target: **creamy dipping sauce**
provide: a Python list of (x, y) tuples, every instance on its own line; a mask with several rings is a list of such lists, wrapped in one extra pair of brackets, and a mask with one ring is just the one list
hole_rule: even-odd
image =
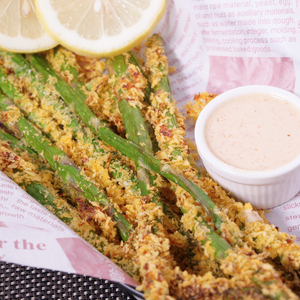
[(220, 105), (209, 117), (205, 126), (205, 135), (206, 141), (212, 153), (218, 158), (224, 162), (237, 168), (246, 170), (259, 171), (274, 169), (282, 166), (290, 162), (300, 154), (300, 109), (295, 105), (283, 99), (278, 98), (265, 94), (256, 94), (255, 93), (234, 98)]

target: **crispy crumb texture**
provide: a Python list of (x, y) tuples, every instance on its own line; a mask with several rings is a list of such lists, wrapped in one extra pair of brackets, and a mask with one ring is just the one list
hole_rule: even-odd
[[(42, 75), (32, 66), (30, 57), (26, 61), (18, 55), (0, 51), (0, 123), (0, 170), (33, 196), (49, 210), (98, 250), (109, 258), (137, 281), (139, 285), (137, 289), (143, 291), (146, 299), (298, 299), (299, 289), (300, 247), (292, 236), (282, 232), (266, 220), (263, 211), (257, 211), (249, 204), (242, 204), (234, 199), (209, 177), (205, 170), (197, 166), (198, 155), (194, 144), (185, 138), (185, 118), (192, 118), (195, 122), (202, 109), (217, 95), (205, 92), (194, 96), (194, 102), (187, 103), (185, 116), (179, 112), (169, 84), (169, 73), (175, 70), (169, 67), (161, 37), (155, 34), (147, 40), (145, 47), (140, 47), (134, 51), (145, 51), (144, 60), (139, 60), (130, 52), (115, 58), (103, 60), (79, 56), (60, 46), (41, 55), (60, 78), (51, 75), (45, 83)], [(90, 110), (94, 117), (92, 124), (102, 124), (136, 146), (140, 153), (145, 153), (155, 161), (159, 161), (159, 169), (172, 171), (175, 178), (184, 178), (189, 185), (188, 189), (154, 172), (140, 159), (131, 159), (99, 138), (87, 123), (76, 114), (75, 108), (66, 105), (57, 89), (58, 79), (62, 79)], [(20, 129), (20, 120), (27, 120), (32, 128), (58, 153), (51, 158), (61, 167), (61, 161), (77, 170), (81, 179), (106, 198), (109, 204), (105, 207), (91, 201), (88, 194), (82, 191), (71, 176), (62, 177), (59, 168), (47, 160), (48, 147), (38, 153), (26, 139), (27, 133)], [(123, 239), (112, 211), (130, 226), (128, 240)], [(211, 199), (211, 212), (201, 204), (190, 190), (201, 191), (202, 197)], [(131, 117), (131, 123), (124, 119), (124, 107), (138, 112), (138, 117)], [(62, 150), (65, 156), (63, 161), (58, 152)]]

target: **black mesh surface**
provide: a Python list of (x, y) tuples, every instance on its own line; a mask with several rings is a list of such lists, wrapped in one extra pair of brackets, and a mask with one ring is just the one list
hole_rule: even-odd
[(97, 279), (92, 277), (66, 273), (24, 266), (0, 261), (0, 299), (30, 299), (34, 300), (51, 299), (74, 299), (79, 300), (84, 299), (99, 299), (128, 300), (135, 300), (136, 298), (123, 289), (119, 284), (106, 280)]

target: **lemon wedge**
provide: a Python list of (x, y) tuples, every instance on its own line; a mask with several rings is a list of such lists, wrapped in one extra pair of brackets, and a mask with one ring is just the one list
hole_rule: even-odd
[(151, 32), (163, 15), (166, 8), (166, 0), (35, 0), (35, 3), (38, 15), (47, 32), (59, 43), (78, 54), (96, 57), (113, 56), (129, 50), (141, 43)]
[(36, 14), (35, 8), (32, 0), (0, 0), (0, 48), (7, 51), (14, 52), (31, 53), (46, 50), (54, 47), (58, 43), (50, 37), (45, 31)]

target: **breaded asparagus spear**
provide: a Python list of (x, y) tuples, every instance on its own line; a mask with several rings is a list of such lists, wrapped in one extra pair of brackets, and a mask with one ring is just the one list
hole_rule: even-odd
[[(130, 52), (122, 56), (113, 58), (110, 65), (109, 71), (116, 73), (116, 79), (111, 81), (108, 87), (114, 96), (119, 95), (117, 99), (117, 103), (126, 102), (130, 100), (143, 101), (145, 88), (143, 86), (146, 81), (144, 77), (144, 74), (135, 57)], [(81, 86), (79, 78), (82, 77), (78, 70), (81, 69), (75, 59), (75, 55), (70, 51), (61, 47), (60, 47), (54, 51), (46, 52), (46, 57), (56, 71), (63, 76), (64, 80), (72, 87)], [(148, 152), (152, 153), (150, 137), (143, 129), (146, 128), (144, 120), (139, 112), (139, 119), (132, 117), (130, 107), (134, 108), (135, 112), (139, 107), (130, 101), (130, 105), (125, 106), (130, 109), (122, 110), (126, 117), (122, 116), (125, 122), (129, 122), (126, 136), (130, 140), (134, 142), (142, 147), (146, 147)], [(151, 199), (164, 206), (165, 215), (170, 219), (170, 222), (178, 224), (179, 222), (178, 217), (172, 212), (171, 208), (161, 202), (154, 200), (160, 198), (157, 190)], [(124, 173), (121, 171), (113, 172), (113, 176), (118, 179), (124, 177)], [(92, 108), (96, 107), (98, 110), (102, 110), (101, 104), (94, 99)], [(110, 164), (116, 166), (116, 171), (120, 166), (117, 160), (113, 159)], [(149, 81), (147, 81), (147, 88), (145, 92), (145, 97), (149, 96), (150, 90), (147, 92), (149, 85)], [(155, 177), (151, 176), (151, 184), (153, 187)], [(122, 75), (126, 76), (126, 80), (122, 80)], [(93, 94), (87, 96), (90, 97), (95, 98)], [(131, 191), (136, 195), (136, 189)], [(115, 82), (116, 81), (121, 81), (120, 85)], [(92, 81), (98, 78), (92, 77)], [(131, 70), (127, 70), (129, 66)], [(87, 103), (89, 106), (89, 102), (87, 99)], [(186, 231), (183, 235), (187, 235)], [(98, 84), (96, 88), (98, 90)], [(121, 182), (119, 183), (123, 186)]]
[[(92, 223), (94, 226), (99, 227), (98, 223), (100, 219), (101, 211), (88, 204), (86, 199), (84, 199), (80, 193), (74, 189), (65, 184), (61, 179), (50, 166), (45, 159), (44, 159), (34, 151), (25, 145), (24, 143), (0, 128), (0, 141), (6, 142), (15, 153), (23, 158), (25, 157), (25, 160), (38, 168), (38, 172), (42, 178), (41, 183), (45, 185), (50, 186), (54, 185), (59, 191), (60, 197), (63, 197), (69, 201), (73, 205), (77, 206), (77, 210), (79, 211), (81, 218), (84, 218), (88, 223)], [(3, 127), (7, 130), (9, 128)], [(2, 122), (1, 125), (5, 126)], [(111, 236), (111, 231), (109, 233)], [(0, 116), (0, 120), (2, 119)], [(1, 116), (1, 110), (0, 113)]]
[[(124, 123), (127, 128), (127, 138), (132, 141), (135, 142), (139, 141), (138, 145), (143, 146), (144, 144), (150, 153), (152, 151), (150, 139), (142, 116), (138, 107), (129, 106), (126, 100), (115, 99), (121, 93), (119, 90), (115, 94), (113, 90), (119, 89), (117, 85), (112, 91), (112, 95), (117, 105), (124, 107), (123, 112), (125, 122)], [(61, 74), (67, 83), (75, 89), (82, 90), (82, 84), (78, 79), (79, 75), (78, 68), (74, 63), (74, 55), (69, 51), (60, 47), (55, 53), (47, 54), (47, 57), (55, 68), (55, 70)], [(138, 165), (137, 168), (137, 174), (140, 181), (141, 192), (144, 197), (149, 194), (147, 187), (150, 183), (149, 177), (146, 170)], [(116, 70), (120, 72), (116, 75), (119, 77), (121, 73), (125, 72), (127, 68), (127, 65), (123, 59), (123, 66), (122, 63), (122, 56), (120, 56), (119, 61), (115, 63)], [(144, 95), (141, 81), (139, 84), (138, 93), (140, 98), (144, 98)], [(143, 76), (138, 76), (138, 69), (135, 75), (135, 79), (138, 80), (138, 77), (146, 82)], [(132, 86), (128, 87), (128, 91), (132, 90)], [(139, 124), (140, 121), (142, 123), (138, 127), (134, 124)], [(114, 57), (114, 61), (119, 59)], [(113, 70), (113, 66), (109, 69)], [(119, 69), (120, 66), (124, 68)], [(136, 94), (137, 90), (135, 90)]]
[(50, 78), (55, 81), (54, 85), (70, 109), (74, 110), (87, 126), (103, 141), (116, 149), (136, 163), (155, 172), (172, 181), (180, 186), (193, 196), (194, 199), (203, 205), (212, 219), (218, 229), (221, 227), (222, 221), (218, 214), (215, 204), (211, 200), (198, 186), (173, 170), (169, 165), (165, 163), (161, 164), (160, 160), (144, 152), (134, 144), (122, 138), (114, 133), (108, 128), (107, 123), (102, 120), (100, 120), (93, 114), (85, 103), (85, 96), (81, 90), (74, 90), (63, 80), (58, 76), (44, 58), (39, 55), (31, 55), (30, 59), (34, 66), (43, 76), (43, 80), (46, 84)]
[[(4, 69), (0, 67), (0, 74), (3, 82), (0, 86), (5, 90), (8, 95), (13, 98), (14, 102), (31, 121), (43, 131), (45, 135), (50, 137), (51, 139), (61, 150), (66, 151), (69, 156), (75, 161), (78, 166), (82, 166), (86, 171), (86, 175), (89, 176), (104, 188), (109, 189), (114, 188), (113, 184), (108, 178), (108, 170), (112, 175), (119, 171), (124, 174), (128, 173), (128, 168), (120, 162), (118, 165), (118, 170), (113, 167), (117, 164), (108, 164), (112, 156), (114, 156), (113, 149), (109, 152), (103, 144), (92, 133), (88, 128), (84, 128), (81, 123), (76, 117), (64, 104), (55, 94), (51, 93), (51, 87), (43, 84), (37, 80), (40, 76), (26, 60), (19, 54), (8, 54), (0, 51), (7, 67), (14, 70), (19, 78), (19, 81), (25, 80), (26, 84), (21, 86), (21, 89), (29, 89), (30, 93), (27, 97), (18, 92), (13, 83), (10, 83)], [(131, 175), (130, 181), (122, 182), (122, 177), (117, 179), (123, 186), (129, 185), (135, 190), (137, 183)], [(32, 100), (27, 98), (32, 94), (37, 94), (41, 97), (36, 97)], [(72, 82), (73, 85), (79, 86), (78, 82)], [(37, 101), (40, 101), (40, 105), (33, 104)]]
[[(136, 188), (137, 183), (133, 174), (131, 170), (127, 167), (123, 165), (115, 159), (109, 163), (109, 168), (111, 171), (111, 173), (122, 186), (126, 189), (131, 188), (134, 194), (138, 195)], [(22, 75), (26, 77), (30, 75), (38, 79), (38, 74), (34, 74), (34, 70), (29, 69), (27, 65), (28, 61), (22, 62), (25, 60), (19, 55), (10, 55), (9, 57), (13, 59), (16, 65), (12, 67), (17, 71), (19, 75)], [(15, 90), (13, 85), (9, 85), (9, 82), (5, 82), (4, 88), (9, 91), (12, 96), (16, 98), (16, 103), (21, 106), (26, 113), (26, 106), (22, 106), (20, 99), (22, 98), (22, 95), (19, 95)], [(59, 136), (62, 136), (64, 132), (58, 128), (57, 128), (60, 133)], [(44, 124), (46, 120), (40, 119), (40, 124)], [(6, 75), (3, 71), (2, 79), (6, 78)], [(53, 98), (52, 100), (50, 95), (48, 95), (50, 100), (55, 103)], [(66, 144), (66, 148), (68, 151), (69, 144)], [(101, 152), (105, 153), (104, 149), (97, 152), (103, 151)], [(58, 135), (57, 133), (54, 137), (54, 140)], [(88, 135), (85, 139), (91, 138)], [(43, 91), (43, 86), (39, 88)], [(97, 147), (96, 143), (94, 143), (94, 147)], [(33, 109), (32, 111), (30, 114), (34, 113)], [(126, 197), (130, 197), (129, 193)], [(32, 119), (37, 116), (34, 115)], [(117, 192), (111, 191), (115, 194)], [(67, 117), (71, 118), (69, 115)], [(77, 131), (77, 136), (79, 133)], [(53, 126), (51, 129), (53, 130)], [(19, 68), (20, 70), (16, 69)], [(125, 175), (128, 174), (129, 176)]]
[[(77, 210), (75, 209), (63, 199), (58, 196), (58, 194), (54, 194), (42, 184), (39, 174), (39, 171), (35, 169), (35, 166), (30, 163), (25, 161), (19, 156), (13, 152), (10, 147), (5, 147), (0, 145), (0, 158), (1, 164), (0, 171), (4, 172), (9, 177), (26, 190), (29, 195), (30, 195), (57, 217), (76, 232), (87, 240), (100, 251), (103, 252), (103, 246), (108, 243), (104, 238), (100, 238), (97, 234), (94, 226), (84, 221), (79, 215)], [(21, 143), (15, 138), (5, 133), (0, 132), (0, 140), (4, 141), (9, 139), (11, 146), (21, 146), (24, 150), (27, 147), (19, 144)], [(54, 192), (56, 191), (50, 182), (48, 184)], [(102, 245), (100, 248), (100, 239), (102, 241)]]
[[(133, 250), (114, 243), (109, 243), (105, 237), (98, 235), (98, 229), (96, 224), (82, 218), (82, 213), (69, 204), (61, 193), (60, 187), (48, 180), (44, 178), (43, 169), (43, 165), (38, 165), (34, 156), (24, 154), (33, 151), (27, 147), (20, 141), (0, 129), (0, 170), (24, 189), (41, 204), (47, 208), (52, 213), (103, 254), (111, 258), (114, 262), (125, 270), (129, 274), (137, 280), (139, 280), (139, 275), (137, 275), (137, 267), (133, 265), (133, 257), (135, 253)], [(11, 148), (18, 151), (21, 150), (20, 154), (16, 154)]]
[[(169, 274), (176, 265), (170, 253), (170, 243), (165, 233), (164, 229), (158, 220), (165, 218), (163, 207), (165, 205), (161, 202), (158, 189), (154, 187), (152, 190), (152, 196), (156, 201), (156, 207), (144, 206), (145, 216), (141, 216), (138, 224), (137, 241), (134, 243), (138, 253), (139, 264), (141, 264), (141, 273), (143, 276), (142, 286), (147, 286), (145, 293), (145, 297), (150, 299), (155, 298), (168, 298), (170, 293), (165, 276)], [(112, 58), (108, 63), (108, 69), (114, 80), (110, 85), (111, 97), (114, 97), (116, 101), (121, 114), (122, 120), (125, 127), (127, 139), (142, 147), (148, 153), (152, 154), (152, 147), (150, 138), (139, 105), (143, 101), (145, 89), (141, 83), (144, 79), (139, 68), (129, 63), (129, 55), (125, 54)], [(140, 183), (142, 194), (149, 194), (148, 188), (150, 183), (150, 174), (146, 170), (137, 165), (138, 178), (140, 179)], [(148, 271), (148, 268), (152, 269), (151, 276)], [(149, 239), (154, 241), (149, 246)], [(148, 251), (144, 253), (146, 246)], [(142, 177), (139, 171), (142, 172)]]
[[(181, 281), (177, 279), (182, 277), (180, 276), (187, 276), (187, 274), (176, 271), (172, 277), (179, 286), (171, 285), (176, 291), (176, 296), (181, 289), (186, 292), (185, 296), (181, 296), (184, 300), (186, 296), (192, 296), (191, 291), (196, 294), (200, 292), (211, 293), (218, 295), (218, 291), (213, 287), (219, 281), (224, 285), (219, 287), (227, 294), (235, 291), (239, 296), (244, 295), (244, 296), (249, 295), (247, 291), (252, 290), (251, 294), (252, 296), (256, 295), (261, 299), (267, 299), (261, 296), (261, 292), (255, 290), (255, 286), (247, 281), (249, 281), (247, 277), (249, 270), (255, 275), (255, 281), (258, 286), (263, 285), (266, 280), (269, 288), (265, 288), (263, 294), (268, 296), (272, 299), (297, 299), (290, 291), (283, 286), (281, 286), (281, 290), (278, 290), (277, 286), (280, 279), (273, 276), (270, 278), (271, 273), (269, 268), (263, 264), (255, 256), (252, 263), (246, 262), (239, 264), (239, 261), (244, 257), (234, 253), (232, 257), (225, 260), (223, 264), (226, 272), (231, 276), (235, 269), (236, 268), (232, 268), (231, 264), (239, 269), (242, 266), (244, 272), (240, 272), (241, 282), (234, 288), (235, 280), (231, 279), (230, 282), (226, 283), (227, 279), (220, 279), (215, 282), (213, 278), (197, 278), (199, 281), (198, 285), (190, 286), (194, 282), (189, 279), (189, 284), (181, 285)], [(21, 166), (16, 167), (16, 163), (18, 160), (10, 151), (10, 156), (5, 153), (7, 149), (3, 151), (0, 147), (0, 157), (3, 152), (4, 161), (1, 165), (4, 170), (10, 167), (7, 157), (11, 157), (12, 168), (16, 169)], [(32, 181), (36, 182), (36, 178), (30, 178), (27, 176), (29, 190), (33, 195), (37, 192), (39, 193), (35, 197), (39, 198), (40, 192), (47, 193), (46, 189), (40, 188), (40, 184), (36, 185), (29, 182)], [(145, 245), (154, 238), (145, 233), (138, 237), (139, 244), (138, 251), (143, 252)], [(66, 217), (66, 214), (71, 212), (63, 206), (64, 210), (61, 209), (62, 203), (59, 202), (59, 208), (57, 208), (56, 213), (58, 213), (58, 209), (61, 217)], [(103, 239), (96, 238), (94, 234), (91, 237), (98, 248), (103, 249)], [(50, 210), (53, 211), (52, 208), (53, 198), (46, 193), (47, 197), (42, 199), (42, 203), (46, 198), (46, 201), (50, 201)], [(152, 268), (152, 264), (143, 264), (142, 266), (147, 270), (148, 268)], [(154, 295), (158, 296), (158, 292), (161, 293), (161, 289), (159, 286), (158, 289), (153, 291)], [(151, 281), (152, 280), (144, 282), (148, 287)], [(164, 252), (164, 260), (169, 258)], [(151, 275), (153, 280), (154, 276), (155, 276), (152, 269)], [(85, 238), (89, 240), (90, 234), (87, 237), (85, 231)], [(74, 214), (72, 214), (72, 221), (75, 221)], [(143, 247), (143, 239), (145, 239), (146, 243)], [(151, 252), (150, 255), (156, 255), (155, 252)], [(24, 170), (28, 170), (28, 166), (25, 166)], [(269, 272), (267, 276), (263, 271)], [(157, 246), (161, 243), (155, 243)], [(64, 220), (68, 222), (70, 219)], [(79, 229), (75, 224), (75, 228)], [(251, 253), (251, 257), (255, 254)], [(199, 289), (203, 284), (203, 288)], [(244, 254), (249, 255), (249, 252)], [(161, 283), (161, 278), (158, 277), (160, 281)]]
[[(151, 105), (147, 109), (146, 117), (155, 129), (155, 133), (161, 150), (157, 155), (165, 160), (178, 172), (183, 172), (190, 182), (198, 187), (202, 184), (196, 170), (192, 168), (188, 159), (188, 147), (184, 139), (185, 129), (184, 119), (179, 113), (174, 99), (173, 99), (168, 76), (168, 65), (167, 58), (164, 52), (163, 42), (160, 36), (155, 34), (146, 41), (146, 69), (149, 80), (151, 84), (152, 92), (150, 96)], [(242, 234), (236, 224), (230, 220), (224, 212), (221, 212), (217, 205), (212, 201), (206, 201), (206, 212), (213, 211), (219, 218), (216, 223), (214, 215), (209, 214), (218, 229), (225, 235), (227, 240), (233, 245), (240, 244)], [(177, 204), (184, 213), (182, 220), (183, 224), (190, 224), (189, 230), (194, 225), (197, 236), (201, 234), (202, 228), (198, 228), (197, 224), (191, 224), (190, 219), (196, 217), (198, 213), (205, 218), (205, 212), (200, 208), (195, 208), (191, 197), (181, 189), (176, 186)]]
[[(184, 230), (179, 218), (166, 203), (161, 202), (159, 192), (155, 186), (156, 181), (151, 181), (151, 197), (147, 197), (163, 208), (163, 215), (160, 208), (156, 207), (149, 207), (148, 215), (157, 220), (152, 225), (153, 231), (157, 233), (158, 228), (162, 228), (156, 222), (163, 219), (164, 233), (170, 240), (172, 245), (176, 247), (176, 253), (180, 253), (180, 257), (185, 252), (188, 259), (184, 259), (184, 264), (193, 270), (198, 269), (203, 271), (202, 267), (205, 263), (201, 261), (201, 256), (205, 256), (202, 250), (198, 250), (203, 246), (199, 242), (197, 243), (188, 232)], [(118, 110), (118, 104), (122, 102), (128, 103), (127, 108), (139, 109), (139, 101), (143, 102), (144, 94), (145, 79), (138, 67), (131, 64), (131, 56), (126, 54), (110, 60), (109, 69), (110, 73), (114, 73), (108, 83), (105, 89), (109, 91), (109, 97), (114, 97), (115, 105)], [(80, 73), (74, 71), (80, 69), (76, 65), (73, 59), (74, 54), (66, 49), (61, 50), (64, 54), (59, 56), (60, 50), (54, 55), (60, 57), (58, 62), (54, 58), (52, 53), (46, 55), (46, 57), (59, 74), (67, 72), (70, 65), (74, 66), (73, 67), (73, 76), (63, 76), (70, 86), (78, 86), (78, 77), (80, 77)], [(126, 135), (129, 140), (134, 136), (136, 145), (144, 146), (148, 145), (148, 152), (152, 152), (149, 136), (143, 135), (144, 119), (137, 119), (128, 114), (128, 110), (124, 110), (122, 116), (125, 124), (128, 120), (132, 123), (127, 128)], [(94, 91), (88, 95), (87, 105), (91, 97), (92, 101), (91, 109), (96, 113), (104, 108), (102, 106), (102, 101), (96, 102), (98, 101)], [(98, 91), (98, 76), (97, 78), (92, 78), (97, 83), (93, 85), (93, 90)], [(138, 199), (136, 199), (136, 205), (131, 205), (128, 207), (140, 207), (138, 203)], [(106, 103), (112, 99), (106, 98), (102, 100)], [(114, 119), (121, 119), (121, 115), (119, 111), (118, 116)], [(117, 172), (121, 178), (124, 176), (121, 172)], [(217, 263), (213, 263), (215, 266), (214, 270), (218, 269)], [(139, 215), (138, 208), (134, 214)], [(130, 130), (136, 128), (136, 133)], [(150, 179), (156, 179), (152, 175)], [(142, 198), (143, 204), (146, 198)], [(147, 208), (144, 204), (143, 210)], [(141, 142), (138, 137), (142, 137)], [(100, 93), (99, 97), (104, 96)], [(183, 262), (179, 259), (178, 263)], [(141, 134), (135, 134), (141, 131)], [(126, 112), (126, 117), (123, 116)], [(131, 210), (130, 214), (134, 211)]]
[(53, 169), (57, 170), (59, 175), (60, 175), (66, 184), (70, 184), (76, 189), (80, 190), (87, 199), (96, 207), (101, 207), (112, 218), (117, 222), (117, 227), (123, 240), (128, 240), (131, 229), (131, 226), (122, 214), (113, 207), (112, 206), (107, 196), (89, 181), (80, 174), (80, 171), (77, 167), (68, 157), (63, 151), (51, 145), (51, 143), (46, 139), (22, 116), (22, 114), (14, 104), (9, 99), (1, 97), (0, 100), (0, 109), (3, 111), (10, 111), (12, 107), (16, 114), (13, 118), (13, 124), (11, 124), (11, 119), (3, 120), (5, 125), (15, 133), (20, 138), (24, 139), (27, 144), (46, 159)]
[[(113, 58), (112, 62), (116, 75), (116, 81), (110, 88), (117, 91), (112, 93), (114, 96), (119, 95), (121, 100), (116, 99), (122, 114), (123, 121), (125, 125), (127, 136), (129, 140), (133, 137), (135, 143), (145, 147), (149, 153), (152, 152), (150, 137), (141, 133), (140, 135), (132, 135), (134, 129), (138, 133), (141, 129), (141, 125), (145, 127), (143, 118), (138, 106), (128, 105), (127, 100), (131, 97), (123, 90), (123, 86), (129, 90), (134, 86), (134, 80), (122, 80), (122, 76), (127, 71), (127, 63), (122, 55), (116, 58)], [(145, 231), (154, 230), (156, 236), (152, 238), (158, 240), (156, 244), (158, 243), (163, 245), (167, 243), (162, 230), (161, 225), (156, 221), (164, 217), (160, 208), (151, 207), (151, 203), (142, 205), (146, 215), (139, 220), (137, 229), (140, 234)], [(157, 256), (162, 250), (157, 250), (146, 259), (144, 254), (139, 255), (141, 261), (137, 263), (142, 265), (141, 273), (144, 274), (144, 265), (147, 261), (147, 265), (152, 264), (152, 279), (150, 280), (152, 283), (148, 283), (148, 289), (154, 291), (156, 286), (155, 282), (159, 276), (163, 276), (164, 273), (169, 272), (167, 267), (172, 260), (170, 257), (165, 263), (159, 262), (162, 258), (158, 258)], [(139, 118), (135, 118), (126, 112), (133, 110), (131, 109), (136, 109), (139, 114)], [(134, 244), (139, 245), (137, 249), (140, 247), (145, 247), (142, 237)], [(68, 81), (71, 86), (76, 86), (76, 76), (74, 76), (74, 80)], [(143, 282), (147, 282), (148, 272), (146, 271)], [(134, 75), (138, 78), (138, 70), (133, 70)], [(165, 290), (159, 294), (160, 298), (168, 290)], [(148, 245), (148, 252), (151, 252), (152, 246)], [(163, 255), (166, 256), (167, 249), (165, 249)], [(122, 101), (124, 105), (121, 109), (120, 104)], [(147, 221), (148, 216), (151, 216), (151, 220)], [(124, 116), (124, 112), (128, 118), (127, 120)], [(219, 253), (217, 250), (216, 254), (219, 258)], [(158, 277), (155, 279), (155, 271)], [(57, 71), (61, 70), (56, 67)], [(131, 95), (136, 94), (134, 91)], [(131, 77), (128, 73), (127, 77)], [(160, 266), (164, 266), (162, 270)], [(137, 216), (141, 215), (139, 212)], [(163, 205), (160, 201), (159, 204)]]
[[(74, 60), (73, 53), (63, 48), (59, 48), (55, 53), (51, 53), (46, 56), (60, 74), (65, 74), (64, 79), (68, 82), (70, 86), (77, 90), (77, 86), (82, 90), (82, 83), (78, 79), (80, 76), (78, 69), (79, 69), (73, 61)], [(140, 128), (143, 126), (144, 121), (141, 114), (139, 110), (127, 105), (126, 109), (122, 111), (125, 113), (128, 112), (126, 116), (128, 121), (125, 125), (127, 126), (127, 133), (129, 140), (131, 140), (137, 138), (141, 144), (138, 145), (145, 145), (149, 152), (151, 151), (151, 142), (148, 135), (147, 137), (148, 132), (144, 129)], [(140, 184), (142, 195), (148, 195), (147, 185), (150, 181), (148, 176), (147, 171), (139, 166), (137, 166), (137, 174), (140, 179)], [(140, 127), (136, 128), (134, 124), (138, 124), (138, 121), (142, 122)], [(122, 103), (122, 99), (118, 105), (126, 105), (128, 103)], [(139, 94), (143, 99), (143, 93), (142, 89)], [(122, 73), (126, 70), (120, 70)], [(126, 67), (125, 61), (123, 66)], [(135, 122), (130, 123), (133, 119)], [(135, 115), (131, 115), (132, 112)]]
[(257, 254), (252, 250), (248, 248), (243, 248), (231, 253), (222, 261), (220, 266), (227, 278), (214, 278), (210, 272), (207, 273), (203, 276), (197, 276), (175, 269), (170, 280), (171, 291), (180, 299), (188, 300), (191, 299), (216, 299), (220, 300), (233, 299), (271, 299), (275, 300), (294, 299), (299, 299), (283, 282), (278, 273), (268, 264), (264, 262), (265, 255)]
[[(74, 90), (63, 80), (58, 76), (44, 58), (39, 55), (33, 55), (29, 57), (34, 66), (43, 76), (44, 83), (54, 77), (54, 85), (67, 104), (80, 116), (87, 126), (105, 142), (121, 152), (124, 155), (130, 158), (137, 163), (150, 170), (157, 173), (179, 185), (192, 194), (195, 199), (201, 202), (205, 199), (206, 203), (214, 207), (216, 206), (197, 185), (189, 181), (183, 176), (175, 172), (169, 165), (165, 164), (161, 165), (160, 161), (151, 155), (145, 152), (134, 144), (122, 138), (114, 133), (108, 128), (106, 123), (96, 117), (89, 109), (84, 101), (86, 97), (81, 90)], [(205, 236), (203, 236), (203, 242), (212, 241), (212, 245), (216, 246), (215, 256), (219, 259), (226, 256), (226, 250), (231, 248), (227, 241), (221, 238), (214, 231), (206, 222), (203, 221), (199, 215), (198, 219), (199, 223), (204, 227)], [(213, 211), (208, 208), (208, 211), (216, 225), (219, 229), (222, 222), (218, 215)]]
[[(139, 106), (137, 104), (143, 101), (144, 95), (144, 89), (141, 83), (140, 85), (138, 79), (142, 76), (141, 82), (144, 79), (139, 69), (137, 68), (131, 72), (127, 72), (128, 68), (126, 54), (115, 57), (108, 61), (109, 73), (116, 79), (111, 90), (111, 97), (115, 99), (121, 114), (122, 120), (125, 127), (126, 135), (127, 139), (144, 149), (150, 154), (152, 153), (152, 146), (150, 137)], [(139, 165), (136, 165), (137, 175), (139, 179), (142, 195), (147, 195), (150, 193), (147, 187), (150, 185), (150, 175), (146, 169)], [(134, 78), (130, 75), (134, 71)], [(134, 93), (130, 92), (134, 89)]]

